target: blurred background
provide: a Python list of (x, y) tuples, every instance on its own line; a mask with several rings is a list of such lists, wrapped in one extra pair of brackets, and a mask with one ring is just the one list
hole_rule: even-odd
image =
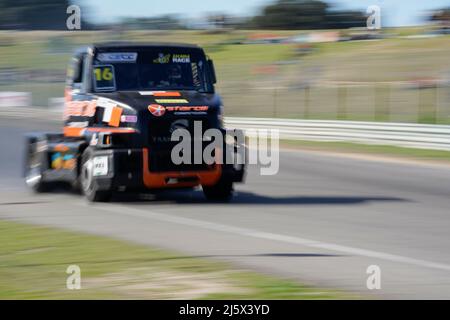
[[(0, 0), (0, 257), (0, 298), (175, 298), (320, 299), (353, 297), (325, 289), (336, 288), (365, 294), (377, 293), (385, 298), (450, 298), (450, 240), (449, 236), (450, 138), (450, 0), (227, 0), (111, 1), (91, 0)], [(227, 127), (280, 129), (281, 145), (302, 150), (298, 152), (280, 151), (280, 170), (275, 176), (261, 176), (257, 167), (249, 167), (246, 183), (237, 187), (236, 196), (230, 204), (206, 203), (200, 190), (184, 194), (171, 193), (121, 200), (111, 204), (87, 206), (82, 197), (63, 190), (35, 196), (26, 190), (21, 175), (25, 149), (24, 134), (30, 131), (61, 131), (61, 117), (67, 64), (76, 48), (103, 41), (176, 42), (199, 44), (214, 61), (218, 80), (217, 91), (223, 98)], [(79, 264), (83, 273), (83, 287), (78, 296), (66, 289), (66, 266)], [(366, 267), (377, 263), (383, 268), (383, 291), (368, 291)], [(16, 221), (123, 239), (131, 243), (23, 225)], [(254, 273), (230, 272), (230, 265), (209, 264), (213, 259), (229, 262), (236, 267), (288, 278), (281, 281)], [(374, 6), (379, 9), (379, 26), (370, 24)], [(79, 9), (80, 27), (67, 27), (77, 21), (71, 17)], [(364, 155), (336, 155), (343, 150)], [(427, 164), (413, 162), (424, 159), (433, 160)], [(396, 156), (389, 161), (378, 156)], [(159, 249), (177, 250), (169, 254)]]
[[(142, 1), (134, 1), (132, 6), (122, 1), (28, 1), (0, 1), (0, 106), (30, 106), (42, 108), (61, 108), (66, 65), (75, 48), (93, 42), (113, 40), (183, 42), (200, 44), (215, 62), (218, 76), (218, 91), (224, 98), (226, 116), (237, 116), (410, 122), (446, 124), (450, 122), (450, 1), (356, 1), (266, 0), (209, 2), (206, 7), (202, 1), (172, 1), (165, 3)], [(66, 22), (70, 15), (65, 11), (72, 4), (81, 8), (81, 30), (67, 30)], [(372, 4), (381, 8), (381, 29), (367, 29), (367, 9)]]

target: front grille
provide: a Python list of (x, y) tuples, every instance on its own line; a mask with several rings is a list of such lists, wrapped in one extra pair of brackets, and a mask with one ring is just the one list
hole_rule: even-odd
[[(193, 139), (201, 139), (201, 136), (194, 137), (194, 121), (198, 121), (201, 122), (201, 134), (211, 127), (207, 117), (193, 117), (189, 118), (175, 117), (161, 117), (161, 119), (156, 119), (154, 118), (150, 120), (148, 131), (149, 147), (149, 170), (155, 172), (180, 171), (201, 171), (213, 169), (213, 167), (203, 162), (203, 158), (200, 154), (203, 163), (194, 164), (194, 152)], [(188, 130), (191, 135), (191, 156), (190, 163), (177, 165), (172, 162), (171, 155), (172, 148), (180, 142), (170, 140), (172, 132), (178, 128), (182, 128)], [(209, 142), (203, 142), (201, 152), (202, 152)]]
[(153, 117), (149, 122), (148, 129), (148, 139), (149, 145), (159, 145), (163, 144), (168, 145), (173, 144), (170, 140), (172, 133), (177, 129), (185, 129), (189, 131), (192, 138), (194, 135), (195, 122), (199, 126), (201, 123), (201, 134), (203, 135), (204, 132), (211, 127), (210, 123), (207, 117), (195, 117), (191, 116), (186, 118), (180, 117), (165, 117), (157, 118)]
[(194, 159), (193, 152), (191, 152), (191, 160), (190, 164), (174, 164), (171, 158), (171, 149), (161, 150), (156, 150), (154, 149), (149, 151), (149, 170), (155, 172), (180, 171), (199, 171), (210, 170), (214, 167), (205, 163), (204, 162), (202, 157), (202, 163), (198, 164), (194, 164)]

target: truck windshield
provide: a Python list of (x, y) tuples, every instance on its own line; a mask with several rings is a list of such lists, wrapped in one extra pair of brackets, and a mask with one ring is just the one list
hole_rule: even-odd
[(93, 66), (93, 83), (94, 91), (98, 92), (113, 91), (133, 91), (156, 90), (195, 90), (201, 92), (208, 92), (212, 91), (212, 84), (208, 77), (206, 60), (201, 51), (193, 50), (189, 50), (183, 51), (182, 47), (174, 51), (161, 48), (149, 50), (120, 52), (100, 52), (95, 55)]

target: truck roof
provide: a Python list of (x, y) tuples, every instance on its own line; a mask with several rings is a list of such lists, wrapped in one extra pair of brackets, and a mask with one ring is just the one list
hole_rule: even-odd
[(88, 52), (89, 50), (100, 51), (106, 51), (118, 49), (125, 50), (137, 50), (145, 48), (171, 48), (193, 50), (199, 50), (203, 51), (202, 48), (194, 44), (179, 43), (157, 42), (127, 42), (119, 41), (117, 42), (108, 42), (96, 43), (86, 46), (80, 47), (74, 51), (74, 55), (76, 57)]
[(202, 49), (195, 44), (177, 43), (151, 42), (139, 43), (140, 42), (106, 42), (102, 43), (96, 43), (91, 46), (100, 51), (104, 50), (120, 48), (121, 49), (132, 49), (153, 48), (157, 48), (161, 47), (168, 48), (175, 48), (198, 49)]

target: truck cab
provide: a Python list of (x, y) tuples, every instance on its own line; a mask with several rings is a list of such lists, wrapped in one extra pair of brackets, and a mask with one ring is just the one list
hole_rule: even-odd
[(62, 132), (54, 134), (47, 133), (28, 135), (25, 168), (26, 183), (35, 191), (46, 191), (55, 181), (65, 181), (80, 189), (90, 201), (107, 201), (114, 192), (148, 190), (158, 190), (170, 188), (192, 188), (201, 186), (207, 199), (214, 200), (229, 200), (233, 193), (233, 183), (244, 181), (245, 169), (245, 146), (243, 134), (240, 130), (226, 130), (223, 125), (223, 105), (220, 97), (215, 91), (216, 76), (213, 63), (199, 46), (182, 44), (140, 44), (107, 43), (88, 46), (78, 50), (70, 62), (67, 74)]

